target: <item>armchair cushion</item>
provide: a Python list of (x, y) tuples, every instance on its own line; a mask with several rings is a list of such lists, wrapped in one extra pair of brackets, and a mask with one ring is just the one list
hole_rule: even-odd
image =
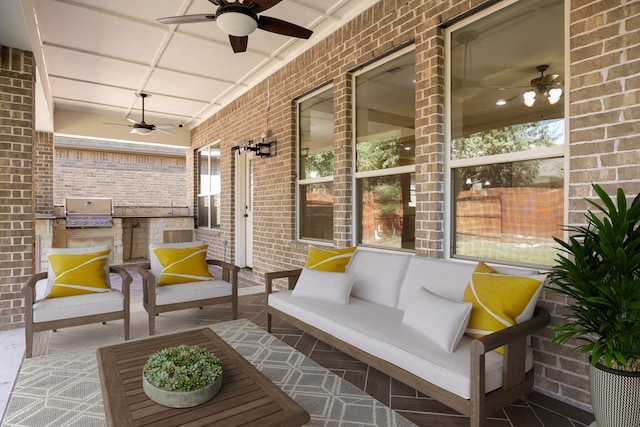
[(155, 252), (155, 249), (176, 248), (191, 248), (205, 245), (204, 241), (195, 241), (191, 242), (168, 243), (158, 244), (150, 244), (149, 247), (150, 273), (151, 272), (155, 278), (156, 283), (159, 282), (162, 275), (163, 266)]
[[(508, 327), (531, 318), (541, 291), (545, 275), (522, 276), (502, 274), (485, 264), (480, 262), (475, 269), (471, 279), (464, 292), (463, 300), (473, 304), (470, 318), (466, 333), (473, 337), (478, 338)], [(495, 350), (502, 353), (502, 347)]]
[(227, 281), (211, 279), (210, 280), (179, 284), (181, 286), (162, 286), (156, 287), (156, 305), (165, 305), (221, 297), (232, 295), (232, 287)]
[(181, 248), (159, 247), (153, 249), (154, 255), (156, 256), (162, 267), (159, 280), (157, 284), (159, 286), (189, 283), (200, 281), (208, 281), (212, 279), (206, 260), (207, 252), (207, 245), (201, 245), (190, 247)]
[(86, 251), (82, 253), (49, 253), (48, 257), (49, 261), (49, 266), (53, 273), (52, 277), (48, 284), (45, 298), (55, 298), (86, 294), (108, 292), (111, 286), (107, 280), (108, 274), (108, 264), (110, 249), (95, 251), (95, 248), (82, 248)]
[(121, 292), (114, 290), (108, 290), (107, 292), (101, 293), (95, 293), (39, 300), (33, 304), (33, 322), (38, 323), (86, 316), (121, 311), (124, 307), (124, 298)]

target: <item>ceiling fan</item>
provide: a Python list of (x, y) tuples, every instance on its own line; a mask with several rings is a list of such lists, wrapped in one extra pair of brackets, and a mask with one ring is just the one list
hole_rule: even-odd
[(126, 119), (134, 125), (123, 125), (115, 123), (106, 123), (111, 124), (131, 127), (132, 129), (129, 133), (143, 135), (147, 135), (155, 131), (164, 134), (169, 135), (173, 135), (173, 133), (165, 129), (176, 127), (171, 124), (149, 124), (145, 122), (145, 99), (152, 95), (147, 93), (139, 92), (135, 94), (142, 99), (142, 118), (140, 122), (128, 117)]
[(246, 52), (249, 35), (258, 28), (267, 31), (293, 37), (307, 39), (312, 35), (312, 31), (292, 23), (275, 18), (264, 16), (258, 16), (258, 14), (265, 11), (281, 2), (283, 0), (236, 0), (232, 2), (225, 0), (208, 0), (218, 6), (216, 12), (211, 14), (199, 14), (160, 18), (156, 21), (165, 24), (180, 24), (216, 21), (220, 29), (229, 35), (230, 44), (235, 53)]
[(540, 77), (534, 78), (530, 83), (531, 89), (523, 94), (523, 100), (526, 106), (530, 107), (534, 105), (537, 93), (547, 98), (548, 102), (552, 105), (558, 102), (562, 93), (562, 83), (558, 74), (544, 74), (548, 67), (547, 63), (536, 67), (536, 70), (541, 73)]

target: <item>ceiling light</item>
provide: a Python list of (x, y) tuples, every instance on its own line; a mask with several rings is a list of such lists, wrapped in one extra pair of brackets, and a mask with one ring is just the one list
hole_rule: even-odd
[(253, 12), (249, 9), (245, 8), (235, 8), (225, 7), (216, 17), (216, 21), (220, 29), (224, 32), (232, 36), (241, 37), (247, 36), (257, 29), (257, 17), (252, 15)]
[(531, 80), (530, 85), (532, 89), (523, 94), (523, 101), (526, 106), (531, 107), (534, 105), (537, 94), (543, 95), (551, 105), (556, 104), (559, 100), (563, 92), (560, 86), (561, 82), (558, 80), (560, 76), (556, 74), (544, 74), (548, 67), (547, 64), (536, 66), (536, 70), (541, 73), (540, 77)]
[(143, 135), (147, 135), (151, 133), (152, 131), (151, 129), (140, 127), (134, 127), (131, 131), (130, 133), (135, 134)]
[(525, 105), (529, 107), (531, 107), (534, 105), (536, 96), (536, 92), (534, 91), (528, 91), (523, 94), (523, 100)]

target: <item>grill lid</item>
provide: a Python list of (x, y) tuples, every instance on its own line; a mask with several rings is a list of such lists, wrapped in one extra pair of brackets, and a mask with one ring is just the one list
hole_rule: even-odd
[(112, 199), (108, 198), (66, 198), (65, 203), (66, 228), (84, 228), (113, 227), (112, 215), (113, 215)]

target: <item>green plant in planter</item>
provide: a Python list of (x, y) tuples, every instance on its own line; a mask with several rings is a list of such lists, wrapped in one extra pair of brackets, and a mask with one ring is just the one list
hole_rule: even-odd
[(586, 200), (598, 209), (586, 213), (587, 224), (583, 226), (568, 226), (567, 229), (571, 234), (567, 242), (557, 238), (553, 238), (561, 247), (562, 253), (557, 256), (556, 263), (549, 276), (552, 289), (569, 297), (567, 324), (553, 329), (557, 334), (552, 340), (557, 343), (564, 343), (575, 337), (581, 344), (576, 347), (583, 353), (591, 352), (591, 364), (600, 363), (607, 367), (625, 371), (640, 371), (640, 195), (636, 196), (629, 207), (623, 190), (618, 188), (616, 202), (599, 186), (593, 183), (593, 188), (601, 201)]
[(189, 391), (201, 389), (213, 382), (222, 375), (222, 368), (221, 361), (216, 356), (205, 349), (197, 346), (180, 345), (180, 346), (167, 348), (157, 352), (150, 356), (143, 368), (144, 376), (150, 383), (159, 388), (170, 391), (176, 390)]

